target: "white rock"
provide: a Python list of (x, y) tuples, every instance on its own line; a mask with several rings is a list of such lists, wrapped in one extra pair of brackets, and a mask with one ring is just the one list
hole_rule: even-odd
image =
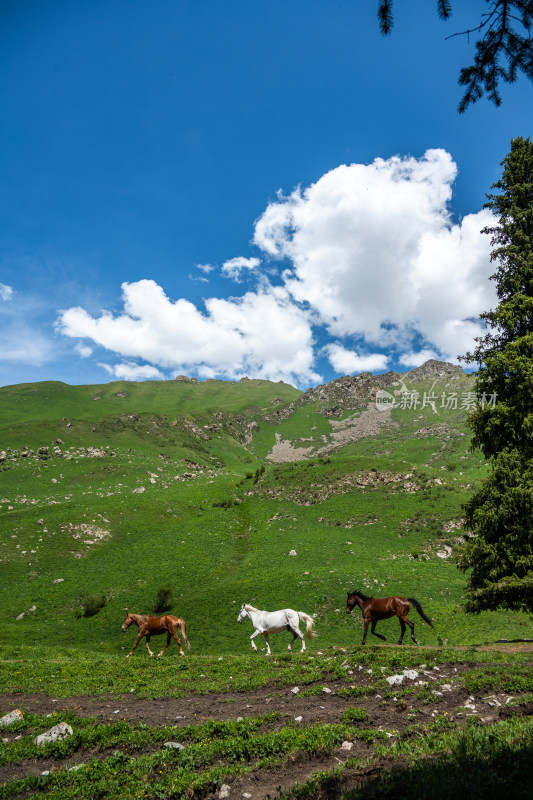
[(145, 487), (142, 486), (135, 489), (133, 489), (133, 493), (138, 493), (138, 494), (146, 492), (145, 491)]
[(410, 669), (406, 669), (405, 671), (404, 669), (403, 675), (407, 678), (411, 680), (415, 680), (418, 677), (419, 673), (415, 670)]
[(73, 735), (73, 731), (70, 725), (64, 722), (62, 722), (37, 737), (34, 740), (37, 745), (45, 744), (49, 742), (53, 742), (67, 737)]
[(322, 693), (331, 694), (332, 692), (332, 691), (329, 687), (325, 686), (322, 689)]
[(299, 693), (300, 690), (298, 686), (296, 686), (291, 689), (291, 693), (295, 694), (295, 695)]
[(291, 556), (296, 556), (297, 554), (295, 550), (291, 550), (288, 555)]
[(0, 727), (6, 727), (18, 721), (23, 719), (23, 714), (18, 708), (10, 712), (0, 718)]
[(301, 723), (303, 718), (302, 716), (298, 716), (294, 718), (294, 721), (298, 723)]
[(184, 745), (180, 743), (171, 741), (169, 741), (164, 743), (164, 747), (166, 747), (170, 749), (174, 749), (181, 750), (185, 749)]
[(219, 798), (222, 800), (225, 798), (229, 797), (230, 793), (230, 789), (229, 785), (225, 784), (222, 784), (219, 791)]
[(345, 740), (346, 741), (343, 741), (341, 745), (341, 749), (348, 751), (352, 750), (353, 746), (353, 743), (349, 741)]
[(399, 685), (403, 683), (404, 679), (404, 675), (394, 675), (386, 678), (387, 683), (391, 686), (395, 685)]
[(52, 581), (54, 584), (58, 584), (59, 583), (64, 582), (64, 580), (63, 578), (59, 578)]

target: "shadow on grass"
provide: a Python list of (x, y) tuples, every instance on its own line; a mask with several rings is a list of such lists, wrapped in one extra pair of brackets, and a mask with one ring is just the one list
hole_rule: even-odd
[(409, 768), (383, 771), (381, 775), (363, 786), (335, 796), (347, 800), (458, 800), (463, 797), (473, 800), (479, 799), (488, 800), (525, 800), (533, 797), (533, 741), (518, 748), (504, 748), (491, 757), (457, 760), (448, 756), (430, 757)]

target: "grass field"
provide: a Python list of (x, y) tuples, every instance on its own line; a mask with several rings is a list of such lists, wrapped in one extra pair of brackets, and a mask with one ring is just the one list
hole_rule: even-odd
[[(468, 396), (472, 379), (457, 374), (421, 376), (413, 385), (421, 401), (394, 408), (387, 426), (334, 447), (335, 420), (356, 422), (362, 407), (339, 410), (339, 385), (303, 395), (292, 387), (263, 381), (223, 382), (114, 383), (103, 386), (71, 387), (53, 382), (0, 388), (0, 550), (2, 625), (0, 656), (1, 715), (19, 701), (28, 704), (19, 742), (10, 731), (1, 796), (94, 797), (208, 797), (228, 780), (244, 791), (251, 773), (262, 775), (254, 799), (279, 790), (286, 797), (327, 797), (329, 785), (348, 796), (378, 778), (381, 793), (397, 791), (385, 765), (397, 758), (409, 795), (416, 798), (419, 758), (427, 765), (426, 781), (445, 786), (437, 765), (430, 776), (430, 752), (463, 780), (467, 762), (476, 776), (485, 758), (516, 760), (516, 785), (502, 792), (522, 791), (524, 755), (532, 751), (527, 705), (533, 691), (530, 653), (488, 652), (481, 645), (533, 638), (530, 616), (516, 611), (466, 615), (461, 608), (466, 577), (454, 565), (463, 538), (462, 505), (488, 470), (479, 453), (470, 452), (465, 407), (423, 402), (424, 397)], [(42, 777), (43, 756), (30, 747), (31, 737), (48, 724), (40, 706), (31, 712), (31, 697), (127, 696), (139, 703), (162, 697), (185, 703), (203, 696), (216, 705), (228, 694), (216, 731), (206, 728), (209, 706), (201, 706), (206, 721), (181, 733), (187, 743), (187, 756), (160, 749), (170, 727), (147, 716), (146, 727), (100, 719), (88, 723), (89, 710), (78, 720), (71, 701), (64, 720), (76, 718), (77, 738), (50, 752), (51, 775)], [(357, 590), (378, 596), (397, 594), (417, 598), (435, 625), (432, 629), (411, 611), (421, 647), (380, 645), (371, 637), (363, 650), (361, 613), (345, 614), (346, 591)], [(174, 642), (162, 659), (150, 660), (142, 643), (127, 662), (135, 630), (119, 630), (126, 611), (151, 612), (158, 589), (172, 589), (170, 611), (186, 619), (192, 651), (181, 660)], [(318, 638), (308, 643), (308, 655), (287, 655), (288, 633), (271, 637), (272, 659), (251, 655), (251, 623), (235, 624), (242, 602), (268, 609), (291, 607), (313, 615)], [(442, 700), (422, 687), (391, 691), (384, 678), (396, 670), (419, 667), (423, 662), (446, 670), (458, 694), (444, 706), (454, 725), (446, 730)], [(506, 691), (518, 717), (492, 718), (493, 743), (458, 711), (470, 692), (490, 711), (486, 697)], [(366, 703), (376, 724), (356, 742), (357, 756), (340, 758), (339, 747), (348, 735), (345, 709)], [(274, 463), (267, 457), (277, 440), (310, 449), (305, 460)], [(322, 723), (316, 719), (324, 684), (333, 682), (337, 706)], [(294, 684), (299, 686), (304, 719), (298, 726), (283, 700)], [(397, 703), (402, 703), (402, 734), (389, 742), (382, 730), (394, 731)], [(391, 645), (399, 637), (396, 619), (378, 624)], [(83, 616), (89, 594), (103, 596), (103, 606), (92, 616)], [(68, 766), (76, 753), (92, 768), (68, 775)], [(233, 710), (248, 698), (253, 709), (238, 724)], [(452, 678), (453, 665), (460, 665), (461, 679)], [(479, 783), (490, 797), (490, 780)], [(418, 708), (426, 709), (416, 729)], [(267, 717), (278, 706), (279, 719)]]

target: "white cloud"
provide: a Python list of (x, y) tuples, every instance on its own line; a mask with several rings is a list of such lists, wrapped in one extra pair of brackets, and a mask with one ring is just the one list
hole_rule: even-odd
[(336, 372), (344, 374), (351, 374), (366, 371), (372, 372), (386, 369), (390, 358), (386, 355), (381, 353), (372, 353), (363, 355), (359, 355), (353, 351), (348, 350), (338, 343), (332, 343), (323, 347), (330, 362)]
[(163, 379), (164, 375), (156, 368), (150, 365), (138, 365), (133, 362), (122, 362), (122, 363), (111, 365), (104, 363), (99, 363), (98, 366), (102, 367), (110, 374), (120, 379), (129, 380), (138, 380)]
[(54, 353), (53, 343), (37, 329), (30, 327), (22, 322), (11, 325), (0, 333), (0, 362), (40, 366), (52, 360)]
[(222, 266), (222, 272), (228, 277), (238, 282), (240, 281), (241, 273), (245, 270), (253, 270), (257, 268), (261, 262), (260, 259), (254, 257), (250, 258), (240, 257), (235, 257), (225, 262)]
[(413, 351), (403, 353), (399, 359), (401, 365), (411, 368), (419, 367), (427, 361), (431, 359), (438, 359), (438, 354), (434, 351), (430, 349), (423, 349), (417, 352)]
[(81, 357), (86, 358), (92, 355), (93, 351), (90, 347), (81, 343), (77, 343), (79, 344), (76, 344), (75, 349), (77, 351)]
[[(371, 164), (342, 165), (322, 176), (316, 183), (285, 196), (280, 193), (255, 223), (254, 242), (268, 257), (272, 283), (259, 273), (260, 258), (237, 257), (224, 262), (220, 272), (238, 283), (246, 270), (259, 276), (258, 287), (237, 297), (205, 299), (203, 311), (183, 297), (172, 301), (152, 279), (123, 284), (124, 310), (116, 315), (106, 310), (94, 316), (81, 307), (61, 311), (56, 328), (64, 335), (82, 340), (80, 354), (90, 341), (118, 355), (124, 362), (106, 369), (114, 375), (159, 377), (160, 370), (235, 379), (246, 375), (290, 382), (304, 387), (322, 380), (313, 370), (315, 343), (312, 325), (329, 335), (319, 344), (337, 373), (385, 370), (393, 352), (403, 366), (413, 367), (432, 357), (450, 360), (472, 349), (474, 338), (484, 333), (478, 315), (494, 306), (497, 300), (490, 276), (490, 238), (479, 231), (495, 221), (488, 209), (464, 217), (458, 224), (452, 221), (449, 208), (457, 168), (447, 151), (429, 149), (422, 158), (377, 159)], [(211, 264), (197, 264), (198, 280), (205, 281), (214, 268)], [(352, 351), (346, 345), (347, 337), (358, 346)]]
[(490, 239), (479, 231), (494, 220), (487, 209), (465, 217), (459, 225), (451, 222), (448, 206), (457, 169), (449, 154), (443, 150), (428, 150), (423, 158), (376, 159), (371, 165), (342, 165), (324, 175), (316, 183), (271, 203), (255, 225), (254, 243), (273, 258), (289, 259), (293, 270), (284, 274), (285, 285), (296, 301), (309, 303), (332, 336), (359, 335), (368, 343), (384, 347), (399, 346), (411, 351), (414, 335), (448, 360), (472, 347), (473, 338), (483, 332), (479, 323), (472, 321), (494, 304), (495, 292), (489, 280)]
[(125, 358), (140, 358), (165, 369), (175, 369), (181, 372), (196, 371), (201, 375), (237, 378), (246, 375), (307, 385), (321, 379), (311, 370), (314, 358), (312, 333), (307, 314), (292, 302), (286, 290), (263, 282), (258, 292), (249, 292), (240, 298), (220, 299), (212, 298), (205, 301), (207, 313), (203, 314), (186, 299), (170, 300), (159, 285), (150, 279), (123, 284), (124, 312), (117, 316), (105, 311), (96, 319), (81, 307), (68, 309), (59, 315), (58, 330), (67, 336), (91, 340)]
[(7, 302), (12, 299), (14, 292), (12, 287), (2, 283), (0, 283), (0, 299)]

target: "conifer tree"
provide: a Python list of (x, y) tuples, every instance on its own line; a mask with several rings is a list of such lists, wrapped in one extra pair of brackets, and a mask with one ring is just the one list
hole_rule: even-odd
[[(469, 42), (472, 35), (480, 35), (475, 42), (475, 52), (472, 65), (461, 68), (459, 84), (464, 87), (464, 93), (458, 109), (461, 114), (469, 106), (478, 101), (486, 91), (489, 99), (497, 105), (501, 105), (500, 82), (514, 83), (520, 71), (533, 81), (533, 0), (486, 0), (486, 9), (478, 22), (474, 22), (471, 28), (451, 35), (466, 35)], [(378, 0), (378, 19), (381, 32), (385, 35), (390, 34), (393, 26), (393, 0)], [(447, 21), (452, 15), (452, 0), (436, 0), (438, 16)]]
[(477, 409), (468, 420), (473, 433), (472, 447), (481, 449), (491, 466), (489, 476), (465, 506), (467, 526), (473, 534), (464, 547), (459, 564), (463, 570), (471, 569), (466, 596), (466, 610), (473, 612), (501, 607), (533, 611), (533, 144), (529, 139), (517, 138), (511, 142), (511, 151), (504, 160), (502, 178), (492, 187), (500, 192), (487, 195), (488, 201), (485, 206), (493, 211), (497, 218), (495, 225), (482, 231), (492, 236), (491, 260), (497, 264), (496, 271), (491, 277), (496, 283), (499, 302), (496, 308), (481, 315), (487, 326), (487, 333), (478, 339), (475, 351), (466, 355), (465, 361), (479, 363), (476, 379)]

